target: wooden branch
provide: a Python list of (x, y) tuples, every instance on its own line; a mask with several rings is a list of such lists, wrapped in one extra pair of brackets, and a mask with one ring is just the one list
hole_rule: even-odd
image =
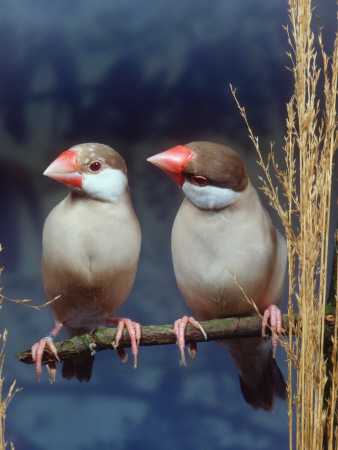
[[(200, 322), (206, 333), (209, 341), (224, 339), (257, 337), (261, 337), (262, 321), (257, 315), (252, 317), (236, 317), (210, 320)], [(85, 334), (68, 340), (60, 341), (55, 343), (60, 360), (62, 361), (69, 358), (73, 358), (80, 354), (89, 352), (94, 353), (107, 349), (114, 350), (113, 345), (116, 333), (116, 328), (99, 327), (89, 334)], [(173, 331), (173, 325), (172, 325), (148, 326), (141, 327), (142, 335), (140, 342), (140, 346), (176, 344), (176, 337)], [(186, 329), (185, 338), (187, 344), (193, 342), (201, 342), (205, 340), (201, 332), (189, 324)], [(15, 355), (22, 362), (29, 364), (33, 364), (31, 352), (32, 351), (28, 350)], [(130, 347), (130, 340), (127, 330), (124, 330), (120, 343), (120, 347)], [(45, 364), (49, 362), (55, 361), (55, 357), (47, 348), (44, 352), (42, 362)], [(289, 328), (288, 315), (283, 315), (283, 327), (286, 333)], [(295, 321), (299, 320), (296, 316)]]

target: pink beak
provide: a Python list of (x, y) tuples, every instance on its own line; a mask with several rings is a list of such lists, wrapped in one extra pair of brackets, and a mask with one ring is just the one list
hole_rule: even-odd
[(183, 185), (184, 179), (183, 170), (186, 164), (193, 156), (193, 152), (185, 146), (180, 145), (172, 148), (168, 150), (150, 157), (146, 160), (157, 166), (163, 170), (181, 186)]
[(67, 150), (59, 155), (46, 169), (43, 174), (51, 178), (61, 182), (68, 185), (80, 188), (82, 187), (82, 177), (79, 171), (79, 167), (77, 162), (78, 154), (78, 150)]

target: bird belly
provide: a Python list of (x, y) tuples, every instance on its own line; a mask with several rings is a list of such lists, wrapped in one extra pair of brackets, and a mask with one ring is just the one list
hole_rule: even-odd
[(55, 320), (66, 324), (71, 327), (92, 328), (104, 323), (105, 319), (114, 316), (123, 303), (130, 291), (134, 281), (136, 273), (137, 263), (133, 267), (129, 267), (124, 270), (110, 270), (97, 272), (89, 263), (85, 271), (86, 265), (84, 260), (80, 271), (75, 268), (51, 269), (49, 265), (43, 264), (43, 277), (53, 280), (45, 284), (46, 296), (50, 299), (61, 296), (51, 303), (51, 307)]
[(259, 240), (247, 239), (250, 234), (250, 229), (246, 229), (246, 225), (233, 227), (219, 216), (210, 220), (205, 214), (202, 222), (198, 216), (195, 221), (188, 222), (180, 210), (174, 224), (172, 235), (172, 252), (174, 269), (177, 283), (181, 293), (192, 312), (200, 319), (205, 320), (218, 317), (247, 315), (255, 313), (253, 307), (246, 301), (246, 297), (254, 300), (261, 310), (271, 302), (271, 298), (265, 298), (273, 265), (273, 255), (268, 253)]
[(138, 224), (134, 226), (123, 226), (120, 220), (110, 216), (94, 215), (91, 221), (81, 222), (82, 214), (76, 213), (62, 214), (58, 213), (59, 204), (46, 220), (43, 237), (42, 276), (46, 295), (49, 301), (60, 295), (60, 297), (51, 303), (51, 307), (55, 321), (65, 323), (70, 326), (75, 327), (91, 328), (104, 323), (105, 318), (114, 316), (128, 295), (133, 285), (136, 273), (141, 241), (140, 230)]
[[(180, 291), (191, 311), (201, 320), (206, 320), (218, 317), (223, 317), (237, 315), (247, 315), (253, 313), (253, 308), (245, 301), (245, 297), (242, 291), (235, 283), (228, 271), (226, 266), (221, 269), (213, 267), (212, 260), (204, 259), (208, 264), (203, 267), (198, 263), (185, 264), (183, 261), (179, 262), (175, 259), (174, 266), (177, 283)], [(244, 286), (243, 290), (249, 291)], [(207, 272), (204, 268), (207, 267)]]

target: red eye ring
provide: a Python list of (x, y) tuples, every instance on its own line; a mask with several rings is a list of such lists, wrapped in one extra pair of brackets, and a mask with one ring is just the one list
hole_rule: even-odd
[(206, 177), (197, 175), (192, 175), (190, 179), (192, 183), (200, 187), (206, 186), (208, 183), (208, 181)]
[(93, 160), (95, 161), (91, 161), (88, 166), (89, 171), (93, 173), (97, 173), (101, 171), (103, 167), (103, 165), (102, 161), (98, 160)]

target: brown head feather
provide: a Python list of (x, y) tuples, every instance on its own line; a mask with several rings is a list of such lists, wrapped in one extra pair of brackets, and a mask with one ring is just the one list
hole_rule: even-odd
[(95, 160), (99, 160), (114, 169), (121, 170), (127, 176), (127, 170), (126, 165), (123, 159), (118, 152), (117, 152), (112, 148), (106, 145), (97, 143), (86, 143), (72, 147), (71, 150), (79, 150), (78, 157), (78, 161), (79, 167), (81, 167), (83, 172), (89, 171), (87, 169), (89, 162)]
[(248, 186), (248, 177), (247, 172), (241, 157), (228, 146), (210, 142), (202, 141), (197, 141), (184, 145), (194, 153), (194, 157), (188, 161), (184, 168), (184, 172), (189, 178), (189, 175), (199, 175), (207, 177), (210, 184), (231, 189), (237, 192), (243, 191)]

